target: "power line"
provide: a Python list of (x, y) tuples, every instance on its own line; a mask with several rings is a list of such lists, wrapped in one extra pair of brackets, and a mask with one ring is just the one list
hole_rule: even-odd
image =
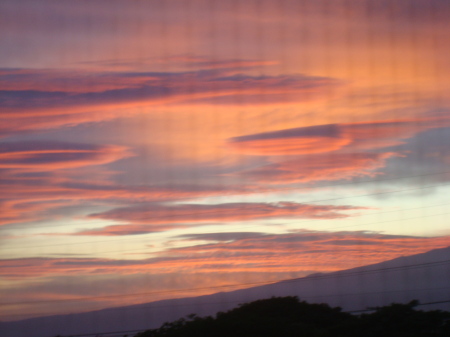
[[(320, 298), (324, 298), (344, 296), (364, 295), (377, 294), (391, 293), (404, 292), (414, 292), (436, 290), (441, 290), (450, 289), (450, 287), (441, 287), (437, 288), (432, 288), (410, 289), (393, 290), (370, 292), (346, 293), (342, 293), (331, 295), (332, 294), (325, 295), (305, 296), (301, 297), (309, 302), (311, 299)], [(153, 305), (161, 301), (167, 301), (165, 300), (159, 300), (154, 302), (137, 304), (132, 304), (126, 308), (129, 310), (139, 310), (146, 307), (152, 307), (152, 309), (157, 309), (166, 308), (191, 306), (191, 303), (182, 303), (159, 305)], [(201, 304), (202, 306), (209, 305), (239, 303), (242, 301), (221, 301), (219, 302), (202, 302)], [(54, 312), (50, 312), (43, 314), (42, 312), (39, 317), (46, 316), (54, 315)], [(15, 317), (19, 316), (23, 317), (23, 314), (9, 314), (8, 317)], [(265, 283), (265, 285), (269, 285), (273, 283)], [(434, 302), (431, 304), (436, 304), (441, 302)], [(279, 283), (276, 280), (273, 284)], [(172, 300), (171, 298), (166, 300)], [(110, 309), (116, 309), (114, 307)], [(103, 310), (103, 308), (97, 310)], [(218, 293), (214, 293), (213, 295)]]
[(388, 267), (373, 269), (358, 271), (352, 271), (348, 272), (344, 271), (338, 271), (326, 274), (317, 275), (313, 275), (301, 278), (280, 280), (269, 282), (262, 282), (240, 283), (226, 285), (183, 289), (137, 293), (122, 294), (116, 295), (95, 296), (72, 299), (60, 299), (41, 301), (32, 301), (12, 302), (0, 303), (0, 306), (22, 305), (26, 304), (27, 305), (49, 303), (74, 302), (90, 300), (102, 299), (117, 298), (152, 295), (157, 294), (161, 294), (185, 292), (203, 290), (207, 290), (239, 287), (244, 286), (267, 285), (278, 283), (286, 283), (299, 282), (314, 279), (316, 280), (339, 277), (367, 274), (383, 271), (401, 270), (415, 268), (419, 268), (429, 266), (437, 266), (450, 264), (450, 259), (446, 260), (402, 266), (394, 267)]
[[(149, 330), (155, 330), (153, 329), (139, 329), (135, 330), (125, 330), (119, 331), (101, 332), (81, 334), (71, 335), (59, 335), (59, 337), (79, 337), (98, 336), (113, 335), (117, 335), (125, 333), (134, 333), (143, 332)], [(353, 313), (357, 314), (358, 313), (371, 312), (376, 311), (377, 308), (371, 308), (373, 309), (368, 308), (370, 309), (364, 309), (347, 311), (343, 311), (341, 312), (348, 313)], [(416, 306), (421, 306), (437, 304), (450, 303), (450, 300), (445, 300), (441, 301), (431, 302), (417, 304)], [(230, 302), (226, 302), (227, 304), (234, 303), (238, 303), (238, 301), (234, 301)]]

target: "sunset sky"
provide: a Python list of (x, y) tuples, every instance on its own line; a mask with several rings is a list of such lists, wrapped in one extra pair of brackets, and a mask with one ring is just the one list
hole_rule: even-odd
[(79, 312), (115, 306), (226, 291), (257, 284), (361, 266), (450, 246), (450, 0), (134, 0), (1, 0), (0, 11), (0, 320), (12, 320), (58, 313)]

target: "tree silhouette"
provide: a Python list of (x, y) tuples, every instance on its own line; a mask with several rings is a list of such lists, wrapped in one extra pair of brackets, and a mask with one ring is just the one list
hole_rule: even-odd
[(247, 303), (227, 312), (220, 312), (214, 317), (199, 317), (193, 314), (173, 322), (163, 324), (159, 329), (150, 330), (137, 334), (136, 337), (268, 337), (358, 337), (362, 336), (369, 337), (429, 337), (450, 337), (450, 313), (439, 311), (420, 311), (413, 309), (419, 303), (415, 300), (407, 304), (395, 304), (379, 308), (375, 308), (373, 313), (358, 316), (342, 312), (340, 308), (332, 308), (326, 304), (309, 304), (294, 297), (279, 297)]

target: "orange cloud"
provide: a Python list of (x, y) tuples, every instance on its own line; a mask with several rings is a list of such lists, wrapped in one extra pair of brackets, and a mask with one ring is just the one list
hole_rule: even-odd
[(305, 183), (319, 181), (329, 181), (347, 179), (362, 176), (367, 176), (372, 177), (378, 174), (375, 170), (384, 167), (387, 159), (397, 155), (391, 152), (385, 153), (368, 153), (336, 153), (309, 155), (264, 166), (260, 168), (239, 173), (241, 175), (256, 181), (272, 184), (301, 183)]
[(18, 131), (29, 130), (110, 119), (129, 115), (129, 108), (167, 104), (183, 104), (197, 102), (220, 104), (242, 99), (253, 104), (265, 104), (266, 100), (282, 103), (286, 100), (295, 101), (304, 101), (325, 93), (341, 85), (339, 81), (329, 78), (297, 75), (261, 76), (243, 75), (241, 71), (250, 67), (264, 65), (264, 62), (233, 60), (217, 62), (204, 60), (195, 63), (198, 70), (172, 72), (133, 71), (111, 72), (65, 72), (29, 70), (25, 69), (0, 71), (0, 98), (3, 102), (0, 112), (1, 132), (5, 134)]
[(181, 185), (167, 187), (163, 185), (150, 187), (142, 186), (126, 186), (114, 183), (108, 180), (113, 173), (107, 168), (97, 166), (107, 164), (132, 156), (131, 152), (125, 147), (119, 146), (71, 143), (65, 142), (24, 141), (20, 142), (3, 142), (0, 151), (0, 168), (1, 172), (0, 189), (8, 192), (0, 195), (0, 225), (51, 219), (56, 211), (62, 207), (80, 204), (89, 199), (93, 205), (104, 205), (112, 202), (116, 207), (118, 201), (127, 204), (131, 202), (156, 201), (188, 199), (201, 196), (220, 195), (231, 193), (246, 193), (255, 192), (247, 186), (209, 186)]
[(295, 128), (236, 137), (229, 140), (229, 144), (235, 151), (247, 154), (271, 156), (296, 155), (301, 155), (339, 151), (351, 151), (383, 148), (402, 144), (404, 140), (412, 137), (421, 132), (431, 129), (450, 125), (450, 118), (431, 118), (429, 119), (378, 121), (347, 124), (334, 124)]
[(351, 140), (342, 137), (342, 133), (338, 125), (331, 124), (325, 125), (296, 128), (243, 136), (233, 138), (229, 141), (229, 145), (236, 151), (248, 154), (261, 155), (292, 155), (327, 152), (339, 149), (348, 144)]
[(235, 152), (252, 155), (265, 156), (270, 163), (254, 169), (236, 173), (239, 175), (260, 182), (274, 184), (301, 183), (347, 179), (362, 176), (372, 177), (381, 173), (375, 171), (385, 167), (388, 159), (397, 156), (406, 156), (406, 154), (396, 153), (387, 148), (404, 144), (406, 139), (414, 137), (420, 133), (431, 129), (449, 126), (450, 121), (448, 117), (408, 120), (378, 121), (343, 124), (331, 124), (280, 130), (242, 136), (230, 139), (228, 143)]
[(187, 235), (178, 238), (193, 241), (210, 241), (210, 243), (168, 250), (160, 253), (156, 257), (140, 260), (121, 260), (90, 258), (28, 258), (0, 260), (0, 275), (4, 277), (34, 277), (46, 275), (126, 274), (143, 273), (226, 273), (249, 272), (284, 273), (306, 270), (310, 272), (330, 272), (380, 262), (398, 257), (426, 252), (432, 249), (450, 246), (450, 237), (417, 237), (388, 235), (360, 232), (324, 232), (300, 231), (300, 232), (276, 235), (259, 233), (227, 233)]
[(35, 91), (35, 93), (54, 92), (83, 93), (88, 91), (97, 93), (109, 90), (113, 90), (136, 87), (140, 86), (144, 80), (154, 80), (155, 76), (149, 76), (122, 78), (112, 72), (99, 75), (94, 79), (90, 76), (82, 71), (59, 71), (51, 69), (42, 70), (32, 69), (0, 69), (0, 91), (20, 92), (23, 91)]
[(114, 225), (108, 226), (98, 229), (85, 230), (77, 232), (72, 235), (89, 236), (117, 236), (136, 235), (153, 233), (166, 231), (177, 228), (181, 228), (189, 226), (188, 224), (185, 225), (177, 223), (174, 224), (169, 223), (165, 224), (139, 225), (134, 224), (120, 225)]
[[(245, 59), (224, 59), (226, 60), (212, 59), (204, 56), (184, 55), (177, 55), (179, 56), (174, 56), (150, 60), (155, 63), (159, 63), (170, 64), (171, 67), (203, 69), (219, 69), (236, 71), (237, 69), (244, 70), (259, 67), (264, 67), (278, 64), (280, 62), (274, 61), (251, 60)], [(130, 64), (135, 65), (135, 61)]]
[[(177, 224), (214, 222), (245, 221), (260, 219), (281, 218), (303, 218), (326, 219), (341, 218), (350, 216), (341, 212), (361, 209), (361, 207), (345, 206), (317, 205), (312, 205), (289, 202), (280, 202), (276, 203), (229, 203), (209, 205), (203, 204), (192, 204), (170, 205), (150, 204), (139, 206), (134, 206), (115, 209), (105, 212), (91, 215), (90, 217), (120, 221), (125, 221), (137, 224)], [(128, 234), (133, 232), (132, 226), (127, 229), (123, 229), (123, 233)], [(111, 227), (106, 228), (105, 235), (111, 235)], [(91, 235), (92, 231), (77, 233)], [(143, 231), (140, 225), (135, 232)], [(97, 235), (102, 234), (102, 229), (100, 229)], [(148, 231), (154, 231), (150, 226)]]
[(199, 69), (206, 70), (218, 69), (222, 71), (231, 71), (235, 72), (238, 70), (242, 72), (254, 68), (272, 66), (280, 63), (276, 61), (272, 61), (251, 59), (211, 59), (210, 57), (188, 54), (180, 54), (171, 56), (157, 57), (151, 57), (137, 60), (136, 58), (124, 59), (110, 59), (98, 61), (80, 62), (79, 64), (89, 69), (97, 72), (100, 70), (112, 72), (120, 72), (138, 70), (155, 71), (160, 70), (161, 66), (170, 66), (170, 69), (176, 71)]
[[(303, 269), (321, 271), (333, 271), (356, 267), (357, 264), (364, 265), (380, 262), (404, 255), (412, 255), (427, 251), (431, 249), (447, 247), (450, 243), (450, 237), (420, 237), (385, 235), (376, 233), (356, 232), (319, 232), (302, 230), (295, 233), (276, 235), (265, 235), (257, 232), (254, 236), (246, 235), (240, 238), (240, 233), (235, 233), (234, 239), (221, 233), (211, 234), (186, 235), (185, 238), (192, 240), (208, 240), (212, 243), (175, 249), (170, 256), (179, 256), (198, 264), (201, 269), (200, 261), (204, 263), (203, 267), (209, 271), (224, 269), (262, 271), (269, 269), (274, 272), (284, 272)], [(229, 261), (232, 256), (233, 262)]]
[(42, 220), (52, 218), (51, 211), (63, 206), (79, 204), (89, 200), (91, 205), (104, 206), (109, 203), (116, 205), (120, 202), (127, 205), (133, 203), (170, 201), (190, 199), (198, 197), (255, 193), (255, 188), (251, 186), (238, 186), (234, 185), (226, 186), (199, 186), (181, 185), (168, 187), (164, 186), (127, 186), (108, 183), (98, 183), (75, 181), (69, 177), (49, 175), (49, 176), (28, 177), (6, 176), (0, 180), (0, 189), (9, 193), (0, 196), (0, 225)]
[(9, 169), (33, 171), (49, 171), (57, 169), (63, 169), (83, 167), (93, 165), (101, 165), (109, 163), (131, 156), (131, 154), (126, 147), (107, 145), (98, 145), (56, 142), (34, 142), (9, 142), (3, 143), (0, 152), (0, 169)]
[(237, 151), (248, 154), (263, 155), (301, 155), (306, 154), (328, 152), (337, 150), (350, 143), (351, 139), (342, 136), (340, 130), (337, 125), (316, 126), (284, 130), (253, 135), (238, 137), (232, 139), (230, 145)]
[(21, 142), (4, 142), (0, 150), (0, 168), (2, 175), (0, 182), (0, 189), (8, 192), (0, 196), (0, 225), (21, 222), (26, 222), (40, 220), (47, 215), (49, 211), (73, 204), (85, 197), (80, 196), (81, 189), (74, 187), (70, 187), (70, 181), (73, 185), (76, 180), (70, 179), (72, 169), (79, 171), (87, 167), (107, 164), (132, 155), (125, 146), (83, 144), (63, 142), (23, 141)]

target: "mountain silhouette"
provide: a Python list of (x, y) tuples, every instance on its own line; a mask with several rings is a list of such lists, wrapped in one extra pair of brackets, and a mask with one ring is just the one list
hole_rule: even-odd
[(0, 322), (0, 336), (5, 337), (49, 337), (58, 335), (72, 335), (88, 333), (98, 333), (109, 331), (142, 330), (160, 327), (163, 323), (173, 321), (192, 313), (202, 316), (214, 315), (218, 312), (230, 310), (239, 304), (272, 297), (297, 296), (300, 300), (312, 303), (326, 303), (333, 307), (339, 306), (345, 311), (356, 311), (372, 307), (380, 307), (394, 303), (408, 303), (412, 300), (417, 300), (422, 303), (421, 310), (433, 310), (438, 309), (450, 311), (450, 272), (450, 246), (420, 254), (398, 258), (380, 263), (326, 274), (316, 274), (304, 277), (251, 288), (196, 297), (166, 300), (136, 305), (114, 308), (110, 308), (92, 312), (42, 317), (10, 322)]

